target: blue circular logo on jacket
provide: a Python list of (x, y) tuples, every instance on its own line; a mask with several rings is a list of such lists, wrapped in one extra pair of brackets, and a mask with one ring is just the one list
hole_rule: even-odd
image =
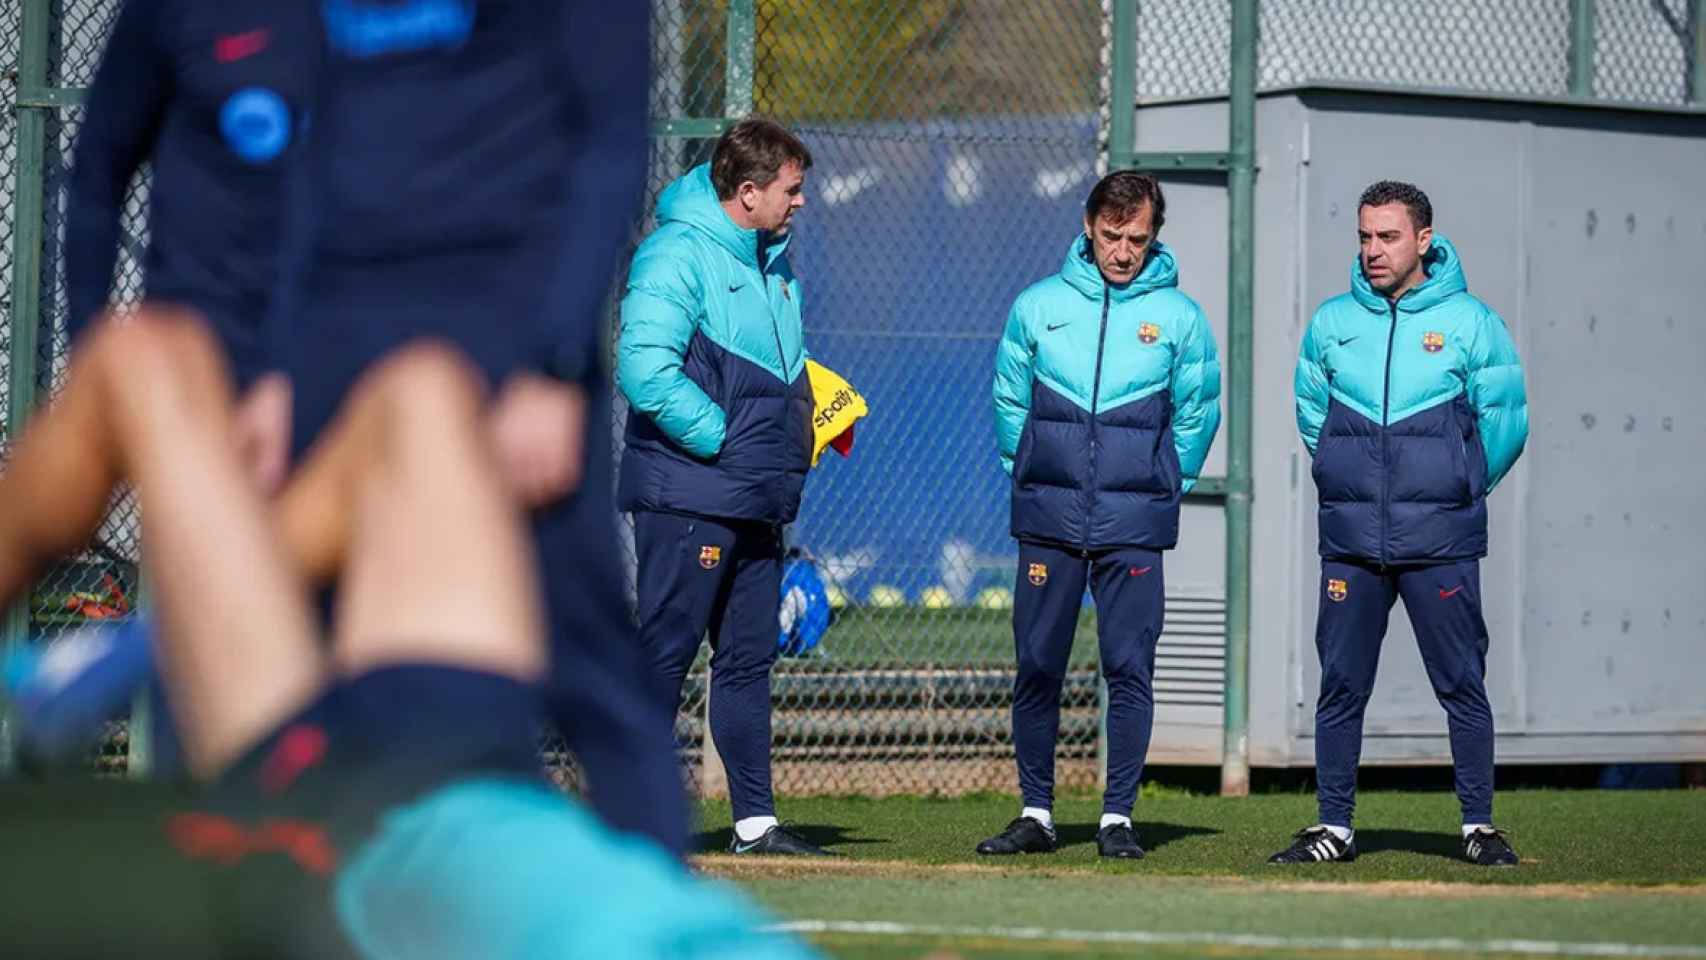
[(273, 90), (261, 87), (247, 87), (231, 95), (223, 105), (220, 115), (220, 129), (229, 147), (244, 161), (254, 164), (263, 164), (275, 159), (284, 151), (291, 138), (291, 122), (289, 109), (283, 98)]

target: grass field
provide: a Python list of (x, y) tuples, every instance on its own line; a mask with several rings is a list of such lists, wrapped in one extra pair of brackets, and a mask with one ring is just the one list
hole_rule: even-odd
[[(1103, 862), (1096, 857), (1093, 836), (1100, 801), (1090, 796), (1067, 798), (1056, 806), (1064, 848), (1053, 855), (991, 861), (972, 854), (974, 843), (1001, 828), (1016, 813), (1016, 798), (987, 795), (966, 798), (804, 799), (782, 802), (782, 815), (840, 856), (831, 861), (750, 860), (709, 853), (699, 856), (700, 868), (738, 883), (834, 956), (853, 958), (1180, 957), (1433, 956), (1706, 956), (1706, 792), (1532, 791), (1501, 792), (1497, 815), (1526, 862), (1514, 870), (1490, 871), (1458, 861), (1454, 800), (1443, 793), (1370, 793), (1360, 800), (1357, 863), (1275, 868), (1262, 861), (1314, 818), (1314, 797), (1300, 794), (1263, 795), (1239, 800), (1172, 794), (1142, 798), (1134, 817), (1149, 857), (1139, 862)], [(704, 808), (705, 822), (725, 825), (699, 835), (700, 848), (719, 851), (727, 844), (726, 809), (713, 804)]]
[[(839, 612), (817, 651), (808, 657), (782, 660), (784, 666), (795, 664), (808, 668), (815, 665), (846, 666), (888, 663), (942, 663), (971, 666), (988, 664), (1011, 667), (1013, 656), (1012, 611), (957, 608), (934, 610), (913, 606), (884, 609), (857, 607)], [(1075, 665), (1094, 665), (1096, 655), (1094, 612), (1087, 610), (1079, 618), (1073, 648)]]

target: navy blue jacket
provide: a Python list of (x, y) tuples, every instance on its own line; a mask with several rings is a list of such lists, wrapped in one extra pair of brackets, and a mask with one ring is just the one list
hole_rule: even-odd
[(142, 260), (148, 297), (185, 303), (201, 311), (221, 337), (240, 384), (270, 366), (263, 343), (264, 322), (276, 277), (284, 170), (300, 142), (306, 100), (318, 60), (319, 34), (311, 5), (247, 0), (127, 0), (114, 24), (79, 127), (69, 191), (65, 250), (69, 309), (68, 330), (73, 339), (106, 304), (117, 256), (126, 189), (145, 161), (153, 169), (148, 201), (148, 248)]
[(293, 189), (286, 285), (273, 326), (297, 383), (298, 449), (327, 418), (364, 366), (411, 338), (438, 335), (464, 350), (495, 383), (519, 369), (576, 381), (597, 377), (602, 308), (637, 208), (645, 173), (649, 38), (647, 6), (574, 0), (327, 0), (321, 5), (329, 60), (314, 102), (314, 128)]
[(1220, 370), (1212, 333), (1199, 305), (1178, 290), (1175, 257), (1158, 241), (1138, 277), (1121, 286), (1108, 284), (1091, 257), (1087, 237), (1074, 239), (1060, 272), (1025, 289), (1015, 301), (998, 351), (993, 391), (999, 452), (1012, 477), (1011, 532), (1019, 540), (1093, 549), (1127, 546), (1167, 549), (1177, 544), (1180, 496), (1195, 484), (1219, 425)]
[(623, 303), (617, 367), (618, 385), (631, 406), (618, 491), (621, 508), (784, 523), (794, 520), (813, 449), (813, 401), (805, 360), (799, 286), (786, 255), (788, 241), (738, 227), (721, 208), (705, 165), (672, 183), (659, 198), (658, 226), (636, 253)]

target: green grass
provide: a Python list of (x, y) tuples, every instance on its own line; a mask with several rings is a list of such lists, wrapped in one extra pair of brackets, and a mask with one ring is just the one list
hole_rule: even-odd
[[(1655, 945), (1706, 945), (1706, 792), (1531, 791), (1501, 792), (1497, 816), (1526, 862), (1516, 870), (1485, 870), (1457, 860), (1456, 802), (1446, 793), (1368, 793), (1360, 801), (1357, 863), (1271, 868), (1264, 859), (1314, 818), (1314, 797), (1293, 793), (1234, 799), (1166, 793), (1141, 798), (1135, 819), (1150, 856), (1139, 862), (1104, 862), (1095, 856), (1093, 833), (1100, 806), (1095, 796), (1065, 797), (1055, 808), (1064, 846), (1057, 854), (990, 861), (971, 853), (976, 841), (1000, 829), (1017, 812), (1017, 799), (1009, 796), (784, 799), (780, 813), (842, 858), (833, 864), (752, 863), (724, 857), (707, 858), (706, 869), (732, 876), (783, 918), (882, 922), (953, 928), (1040, 927), (1048, 930), (1239, 934), (1281, 938), (1256, 944), (1098, 943), (1083, 939), (1015, 941), (996, 936), (821, 934), (813, 939), (838, 957), (886, 957), (1161, 956), (1291, 957), (1345, 954), (1302, 938), (1525, 940)], [(706, 806), (702, 844), (720, 848), (727, 840), (725, 807)], [(1433, 956), (1428, 950), (1382, 950), (1398, 957)]]
[[(928, 609), (915, 606), (889, 608), (851, 607), (839, 612), (817, 651), (810, 657), (782, 661), (786, 664), (842, 666), (885, 663), (939, 663), (970, 666), (991, 665), (1011, 667), (1014, 656), (1011, 611), (970, 608)], [(1093, 610), (1081, 613), (1074, 639), (1074, 666), (1094, 666), (1096, 656), (1095, 623)]]
[[(1633, 792), (1532, 790), (1503, 792), (1497, 797), (1497, 818), (1526, 862), (1520, 870), (1482, 870), (1458, 860), (1457, 806), (1449, 793), (1368, 793), (1359, 798), (1357, 839), (1362, 858), (1326, 869), (1272, 868), (1263, 861), (1289, 841), (1292, 832), (1315, 821), (1315, 798), (1302, 793), (1231, 798), (1191, 796), (1175, 792), (1143, 797), (1133, 815), (1149, 857), (1136, 864), (1105, 862), (1096, 856), (1093, 836), (1100, 809), (1099, 797), (1084, 795), (1061, 798), (1055, 812), (1064, 847), (1056, 854), (1013, 861), (1021, 867), (1075, 867), (1094, 872), (1328, 880), (1339, 882), (1414, 880), (1522, 885), (1539, 883), (1706, 884), (1706, 791)], [(844, 857), (928, 864), (989, 863), (972, 852), (978, 840), (997, 831), (1018, 812), (1019, 802), (1012, 796), (985, 794), (954, 798), (784, 798), (780, 814)], [(705, 849), (722, 849), (728, 838), (726, 806), (711, 804), (704, 809), (704, 823), (717, 826), (699, 837)]]

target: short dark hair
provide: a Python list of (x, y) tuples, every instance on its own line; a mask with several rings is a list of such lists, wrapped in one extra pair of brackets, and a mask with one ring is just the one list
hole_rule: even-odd
[(1401, 203), (1406, 207), (1413, 227), (1418, 230), (1432, 226), (1432, 208), (1428, 197), (1421, 189), (1407, 182), (1383, 180), (1371, 185), (1362, 192), (1358, 204), (1358, 209), (1369, 206), (1382, 206), (1394, 203)]
[(798, 163), (802, 171), (811, 168), (812, 154), (802, 141), (779, 123), (762, 116), (753, 115), (744, 118), (722, 134), (715, 146), (711, 162), (711, 179), (720, 200), (732, 199), (741, 184), (749, 181), (760, 187), (768, 186), (780, 174), (781, 168), (791, 161)]
[(1153, 175), (1127, 170), (1121, 170), (1107, 174), (1091, 190), (1085, 206), (1086, 219), (1092, 223), (1104, 212), (1114, 224), (1123, 224), (1135, 217), (1144, 204), (1150, 204), (1153, 210), (1151, 229), (1158, 232), (1165, 220), (1165, 200), (1159, 181)]

